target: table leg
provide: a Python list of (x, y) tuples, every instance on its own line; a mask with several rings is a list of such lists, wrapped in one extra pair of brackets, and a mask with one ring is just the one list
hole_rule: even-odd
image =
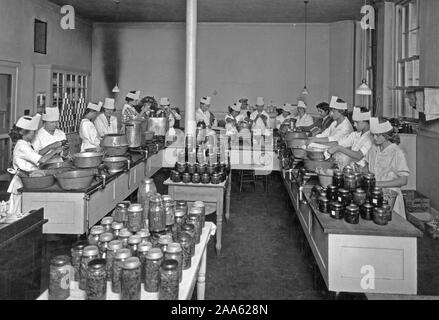
[(222, 226), (222, 221), (224, 212), (223, 211), (223, 205), (224, 193), (222, 188), (218, 195), (217, 202), (217, 211), (216, 213), (217, 217), (217, 221), (216, 242), (216, 249), (217, 255), (219, 255), (221, 250), (221, 246)]
[(230, 170), (230, 174), (229, 175), (227, 188), (226, 195), (226, 212), (225, 216), (227, 222), (228, 221), (230, 217), (230, 200), (231, 194), (232, 176), (232, 170)]
[(197, 286), (197, 300), (205, 300), (205, 289), (206, 269), (206, 263), (207, 249), (205, 249), (201, 260), (201, 265), (198, 273)]

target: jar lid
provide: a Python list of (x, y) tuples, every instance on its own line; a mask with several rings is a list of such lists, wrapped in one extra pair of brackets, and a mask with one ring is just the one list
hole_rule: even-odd
[(330, 203), (331, 207), (333, 207), (338, 209), (342, 209), (343, 207), (341, 203), (337, 202), (332, 202)]
[(107, 232), (102, 234), (101, 234), (99, 238), (99, 241), (104, 242), (109, 242), (113, 240), (113, 238), (114, 238), (112, 233)]
[(379, 193), (383, 192), (382, 188), (380, 187), (374, 187), (373, 192), (376, 192), (374, 191), (379, 192), (381, 192)]
[(358, 187), (355, 191), (355, 193), (356, 193), (359, 194), (357, 193), (365, 194), (366, 193), (363, 189), (359, 188)]
[(164, 260), (161, 265), (161, 267), (165, 270), (173, 270), (177, 269), (178, 265), (178, 261), (177, 261), (173, 259), (167, 259), (169, 260)]
[(88, 241), (82, 240), (80, 241), (79, 241), (73, 244), (72, 249), (73, 250), (77, 251), (81, 251), (88, 245)]
[(104, 269), (106, 266), (106, 260), (101, 258), (91, 260), (88, 264), (88, 268), (92, 270), (97, 270)]
[(352, 173), (345, 173), (344, 176), (345, 178), (350, 179), (355, 179), (355, 175)]
[(126, 230), (121, 230), (119, 234), (119, 238), (120, 237), (128, 238), (133, 235), (132, 234), (130, 231)]
[(205, 205), (203, 201), (195, 201), (194, 203), (194, 207), (205, 207)]
[(129, 201), (124, 201), (119, 203), (118, 202), (117, 207), (124, 208), (128, 208), (130, 206), (131, 202)]
[(145, 243), (140, 243), (137, 250), (139, 252), (147, 252), (151, 250), (153, 246), (152, 243), (148, 242), (143, 242)]
[(163, 235), (162, 237), (161, 235), (158, 241), (159, 244), (168, 244), (172, 243), (172, 237), (167, 235)]
[(191, 177), (191, 174), (187, 172), (182, 175), (185, 177)]
[(338, 193), (347, 194), (349, 193), (349, 191), (345, 189), (341, 188), (339, 190), (338, 188)]
[(154, 183), (154, 180), (151, 178), (144, 178), (142, 181), (142, 183), (150, 184)]
[(160, 195), (158, 194), (156, 194), (150, 197), (150, 202), (159, 203), (163, 202), (162, 201), (162, 199)]
[(51, 259), (50, 264), (57, 267), (62, 267), (70, 263), (70, 259), (68, 256), (64, 255), (59, 255), (61, 256), (55, 256), (55, 257)]
[(163, 201), (172, 201), (173, 200), (171, 196), (169, 195), (163, 195), (162, 197)]
[(123, 269), (127, 269), (129, 270), (139, 268), (141, 264), (139, 258), (137, 257), (130, 257), (123, 262), (122, 267)]
[(180, 233), (180, 234), (178, 238), (178, 240), (180, 243), (184, 243), (191, 242), (192, 238), (191, 237), (188, 233), (184, 232)]
[(363, 178), (369, 179), (373, 179), (375, 178), (375, 174), (371, 173), (367, 173), (363, 175), (365, 177)]
[(83, 250), (83, 256), (94, 256), (99, 254), (99, 250), (97, 246), (93, 245), (88, 245), (90, 246), (86, 246)]
[(130, 249), (124, 248), (117, 250), (115, 256), (116, 259), (125, 259), (131, 257), (131, 253)]
[(108, 249), (111, 250), (116, 250), (121, 249), (123, 248), (123, 244), (121, 240), (113, 240), (108, 243)]
[(121, 222), (113, 222), (111, 226), (112, 229), (117, 230), (121, 230), (123, 227), (125, 225)]
[(98, 235), (104, 233), (105, 231), (104, 227), (100, 225), (96, 226), (93, 226), (90, 231), (90, 234), (94, 235)]
[(199, 214), (191, 214), (193, 213), (189, 214), (188, 219), (187, 217), (188, 221), (194, 222), (199, 221)]
[(385, 214), (387, 210), (385, 208), (381, 207), (375, 207), (374, 209), (374, 213), (381, 214)]
[(113, 220), (114, 220), (113, 217), (109, 216), (110, 217), (105, 217), (101, 220), (101, 224), (104, 225), (112, 224)]
[(130, 236), (128, 240), (128, 244), (139, 244), (141, 242), (141, 238), (138, 234)]
[(364, 207), (368, 209), (371, 209), (375, 207), (371, 204), (367, 202), (363, 204), (363, 208)]
[(141, 204), (135, 203), (134, 204), (130, 204), (132, 205), (128, 208), (128, 211), (136, 212), (141, 211), (143, 211), (143, 208)]
[(199, 173), (193, 173), (193, 177), (201, 177)]
[(174, 243), (176, 242), (168, 244), (166, 251), (166, 252), (171, 253), (177, 253), (182, 251), (182, 248), (180, 243)]
[(318, 201), (321, 202), (325, 203), (329, 203), (330, 201), (330, 200), (323, 196), (322, 196), (320, 197), (319, 197)]
[(145, 229), (142, 229), (140, 230), (135, 234), (141, 237), (142, 238), (146, 238), (146, 237), (150, 236), (150, 234), (149, 230)]
[(191, 207), (189, 213), (189, 215), (194, 214), (194, 215), (198, 215), (202, 214), (202, 212), (203, 208), (201, 207)]
[(327, 190), (336, 191), (337, 190), (337, 186), (331, 185), (330, 184), (327, 188)]
[(343, 176), (343, 172), (338, 170), (334, 171), (333, 174), (335, 176), (339, 176), (337, 177)]
[(358, 206), (354, 204), (349, 204), (351, 205), (346, 206), (346, 210), (353, 212), (358, 211), (359, 211), (359, 207)]
[(193, 232), (195, 228), (194, 226), (186, 223), (187, 224), (183, 224), (181, 227), (181, 230), (186, 231), (191, 231)]
[(176, 217), (184, 217), (186, 213), (185, 210), (181, 209), (176, 209), (174, 215)]
[(176, 205), (179, 206), (184, 207), (182, 206), (187, 206), (187, 202), (182, 200), (178, 200), (177, 202), (176, 200)]
[(149, 250), (147, 256), (148, 259), (153, 259), (153, 260), (162, 258), (163, 256), (163, 254), (160, 248), (153, 248)]

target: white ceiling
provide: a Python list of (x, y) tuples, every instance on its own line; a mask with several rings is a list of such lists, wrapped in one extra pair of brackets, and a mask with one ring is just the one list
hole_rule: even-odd
[[(69, 4), (73, 6), (77, 14), (97, 22), (184, 22), (186, 17), (186, 0), (121, 0), (118, 6), (114, 0), (48, 0), (59, 5)], [(304, 0), (198, 0), (198, 21), (203, 22), (260, 22), (273, 23), (304, 22)], [(360, 19), (360, 9), (366, 0), (309, 0), (308, 11), (308, 22), (331, 22), (343, 20)]]

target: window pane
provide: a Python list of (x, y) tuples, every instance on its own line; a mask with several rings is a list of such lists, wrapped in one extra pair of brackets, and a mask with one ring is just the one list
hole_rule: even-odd
[(0, 133), (5, 134), (3, 133), (8, 133), (11, 125), (10, 120), (11, 116), (12, 82), (12, 76), (8, 74), (0, 74)]

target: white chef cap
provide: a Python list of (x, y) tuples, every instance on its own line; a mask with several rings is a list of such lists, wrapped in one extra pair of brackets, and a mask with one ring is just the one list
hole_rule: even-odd
[(211, 97), (208, 96), (206, 97), (201, 98), (200, 102), (204, 104), (209, 105), (211, 104)]
[(298, 99), (297, 107), (300, 107), (306, 109), (307, 107), (305, 103), (303, 102), (305, 101), (299, 100)]
[(331, 108), (339, 110), (347, 110), (347, 103), (345, 102), (338, 102), (336, 101), (340, 99), (336, 96), (332, 96), (330, 104), (330, 108)]
[(110, 98), (105, 98), (105, 101), (103, 107), (105, 109), (114, 110), (115, 108), (115, 100)]
[(366, 121), (370, 120), (371, 116), (371, 112), (370, 111), (362, 113), (360, 108), (356, 107), (354, 107), (353, 110), (353, 115), (352, 117), (354, 121)]
[(160, 100), (160, 105), (163, 106), (169, 106), (170, 104), (169, 98), (167, 97), (162, 97)]
[(102, 102), (100, 102), (97, 104), (90, 102), (89, 102), (87, 106), (87, 109), (90, 109), (95, 111), (100, 112), (101, 109), (103, 105)]
[(265, 104), (264, 101), (263, 97), (257, 97), (255, 105), (256, 104), (257, 106), (261, 106)]
[(241, 105), (239, 102), (239, 106), (237, 103), (235, 103), (230, 106), (232, 110), (237, 111), (239, 112), (241, 109)]
[(126, 97), (131, 99), (134, 100), (139, 100), (140, 98), (140, 96), (141, 92), (139, 91), (134, 92), (136, 93), (129, 92), (126, 96)]
[(291, 111), (292, 113), (295, 107), (289, 103), (285, 103), (281, 108), (283, 110), (291, 113)]
[(18, 119), (16, 126), (22, 129), (35, 131), (36, 130), (38, 129), (41, 116), (40, 114), (36, 114), (34, 117), (28, 116), (24, 116)]
[(379, 123), (379, 119), (375, 117), (371, 117), (370, 120), (370, 130), (372, 134), (381, 134), (389, 132), (393, 130), (393, 127), (388, 120), (383, 123)]
[(52, 122), (59, 121), (60, 117), (59, 109), (56, 107), (46, 107), (45, 112), (42, 116), (42, 120)]

